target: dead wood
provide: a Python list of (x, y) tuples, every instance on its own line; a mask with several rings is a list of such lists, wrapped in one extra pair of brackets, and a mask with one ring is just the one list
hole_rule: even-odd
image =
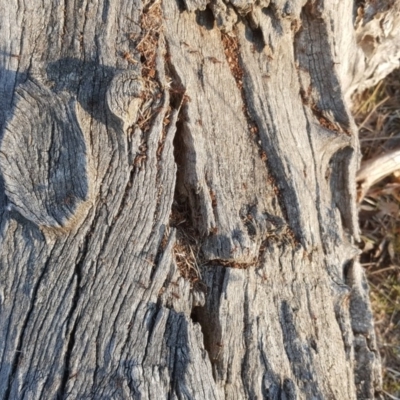
[(357, 47), (352, 1), (259, 1), (184, 0), (51, 2), (11, 4), (0, 15), (1, 60), (0, 81), (1, 170), (0, 335), (0, 399), (46, 398), (141, 399), (185, 398), (192, 399), (373, 399), (380, 394), (380, 364), (364, 273), (359, 263), (356, 176), (360, 158), (357, 131), (346, 102), (350, 56)]

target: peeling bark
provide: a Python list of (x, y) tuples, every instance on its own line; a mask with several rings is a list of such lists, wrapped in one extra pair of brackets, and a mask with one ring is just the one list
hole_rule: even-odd
[(364, 273), (358, 261), (358, 230), (355, 175), (360, 161), (357, 132), (345, 99), (349, 89), (349, 54), (357, 48), (352, 2), (292, 1), (120, 0), (113, 2), (44, 2), (43, 8), (10, 4), (1, 15), (0, 125), (2, 130), (0, 149), (1, 192), (0, 333), (0, 399), (40, 398), (151, 399), (174, 398), (216, 399), (374, 399), (380, 394), (380, 365)]
[(356, 8), (355, 19), (356, 37), (357, 47), (347, 66), (350, 68), (347, 76), (343, 76), (343, 83), (348, 99), (356, 91), (361, 92), (365, 89), (375, 85), (395, 69), (400, 67), (400, 4), (397, 0), (393, 0), (385, 2), (379, 2), (371, 0), (364, 1), (359, 1)]

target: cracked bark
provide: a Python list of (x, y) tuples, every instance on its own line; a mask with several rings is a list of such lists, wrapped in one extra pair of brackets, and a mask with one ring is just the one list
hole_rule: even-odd
[(0, 271), (0, 399), (48, 398), (143, 399), (180, 398), (211, 399), (295, 399), (299, 398), (362, 399), (380, 397), (380, 366), (364, 274), (358, 262), (355, 173), (360, 159), (356, 130), (344, 98), (364, 79), (350, 74), (349, 54), (357, 49), (352, 0), (335, 5), (317, 1), (120, 1), (45, 3), (43, 7), (10, 4), (0, 15), (0, 35), (2, 42), (0, 80), (0, 170), (1, 256)]

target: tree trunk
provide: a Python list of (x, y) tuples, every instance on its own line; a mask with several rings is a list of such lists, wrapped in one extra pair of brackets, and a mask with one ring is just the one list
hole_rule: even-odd
[(380, 365), (364, 273), (357, 259), (358, 230), (355, 176), (360, 159), (356, 129), (346, 104), (342, 83), (352, 69), (352, 53), (356, 48), (353, 2), (241, 0), (146, 0), (43, 1), (41, 7), (31, 2), (2, 4), (0, 17), (1, 57), (0, 92), (2, 141), (0, 150), (1, 186), (0, 341), (0, 399), (167, 399), (370, 399), (380, 396)]

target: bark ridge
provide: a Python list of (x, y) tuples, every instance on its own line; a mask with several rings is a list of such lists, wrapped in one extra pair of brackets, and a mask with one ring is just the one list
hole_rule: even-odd
[(1, 194), (0, 325), (0, 398), (192, 399), (310, 399), (371, 399), (380, 395), (380, 371), (365, 276), (357, 258), (358, 233), (355, 175), (360, 160), (356, 130), (346, 102), (347, 55), (357, 46), (353, 26), (353, 2), (293, 1), (190, 0), (178, 1), (103, 0), (62, 3), (46, 2), (42, 11), (31, 4), (11, 7), (1, 15), (0, 36), (8, 48), (0, 55), (1, 118), (0, 168), (4, 190)]

